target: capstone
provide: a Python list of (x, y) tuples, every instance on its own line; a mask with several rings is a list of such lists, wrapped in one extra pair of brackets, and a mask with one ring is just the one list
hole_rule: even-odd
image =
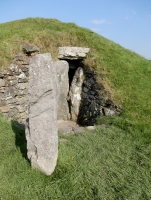
[(90, 50), (89, 48), (77, 47), (59, 47), (58, 50), (58, 58), (61, 59), (65, 59), (74, 60), (83, 59), (85, 58), (87, 54)]
[(39, 53), (40, 51), (40, 49), (35, 45), (25, 45), (25, 47), (24, 45), (22, 49), (24, 54), (30, 55), (31, 53), (35, 53), (35, 52)]

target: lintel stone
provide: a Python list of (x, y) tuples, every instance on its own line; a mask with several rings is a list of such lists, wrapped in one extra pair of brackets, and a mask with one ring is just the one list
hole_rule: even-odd
[(58, 50), (58, 58), (61, 59), (66, 59), (73, 60), (84, 59), (89, 51), (90, 51), (90, 48), (76, 47), (70, 47), (64, 46), (66, 47), (59, 47)]

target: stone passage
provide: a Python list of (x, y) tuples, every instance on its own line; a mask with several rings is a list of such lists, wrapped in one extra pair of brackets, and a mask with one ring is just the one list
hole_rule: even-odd
[(54, 66), (51, 58), (51, 54), (47, 53), (45, 54), (41, 54), (37, 55), (30, 60), (29, 71), (29, 87), (28, 91), (29, 103), (29, 119), (26, 130), (27, 147), (28, 153), (28, 157), (31, 162), (31, 167), (38, 169), (48, 175), (52, 174), (55, 168), (57, 160), (58, 152), (58, 136), (57, 113), (57, 107), (58, 103), (57, 90), (57, 83), (56, 70)]
[(116, 114), (120, 114), (121, 110), (121, 108), (114, 104), (114, 103), (111, 99), (110, 94), (108, 93), (103, 85), (97, 82), (97, 74), (93, 71), (90, 70), (84, 66), (84, 64), (83, 59), (86, 58), (87, 54), (88, 53), (90, 49), (89, 48), (75, 47), (59, 47), (58, 52), (58, 58), (62, 60), (66, 60), (68, 62), (69, 66), (69, 89), (68, 102), (69, 106), (70, 120), (77, 122), (79, 125), (86, 126), (90, 126), (95, 124), (96, 122), (97, 117), (105, 115), (111, 116)]

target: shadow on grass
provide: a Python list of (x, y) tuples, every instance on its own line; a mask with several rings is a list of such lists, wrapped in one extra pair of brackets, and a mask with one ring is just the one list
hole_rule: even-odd
[(23, 124), (21, 124), (16, 121), (13, 121), (12, 119), (11, 123), (12, 129), (15, 134), (15, 144), (17, 148), (19, 148), (23, 158), (24, 158), (29, 162), (28, 158), (27, 157), (27, 143), (25, 135), (25, 125)]

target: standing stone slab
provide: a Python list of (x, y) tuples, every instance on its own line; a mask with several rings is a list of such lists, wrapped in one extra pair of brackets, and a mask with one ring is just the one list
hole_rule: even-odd
[(79, 111), (81, 100), (82, 86), (84, 78), (83, 76), (84, 72), (83, 74), (83, 70), (80, 66), (76, 71), (74, 76), (72, 82), (70, 89), (69, 96), (71, 104), (71, 117), (72, 121), (77, 121), (79, 113)]
[(69, 109), (67, 99), (68, 94), (69, 90), (69, 79), (68, 77), (69, 65), (67, 61), (58, 61), (54, 63), (54, 67), (56, 68), (57, 76), (57, 82), (58, 92), (57, 90), (58, 98), (58, 110), (57, 119), (60, 120), (69, 120), (70, 118)]
[(58, 139), (57, 112), (56, 81), (56, 71), (52, 61), (51, 54), (47, 53), (45, 54), (41, 54), (37, 55), (30, 60), (29, 71), (29, 87), (28, 91), (29, 99), (29, 121), (27, 125), (26, 131), (27, 147), (28, 153), (28, 157), (31, 162), (31, 167), (38, 169), (43, 172), (47, 175), (51, 175), (55, 168), (57, 160), (58, 154)]

